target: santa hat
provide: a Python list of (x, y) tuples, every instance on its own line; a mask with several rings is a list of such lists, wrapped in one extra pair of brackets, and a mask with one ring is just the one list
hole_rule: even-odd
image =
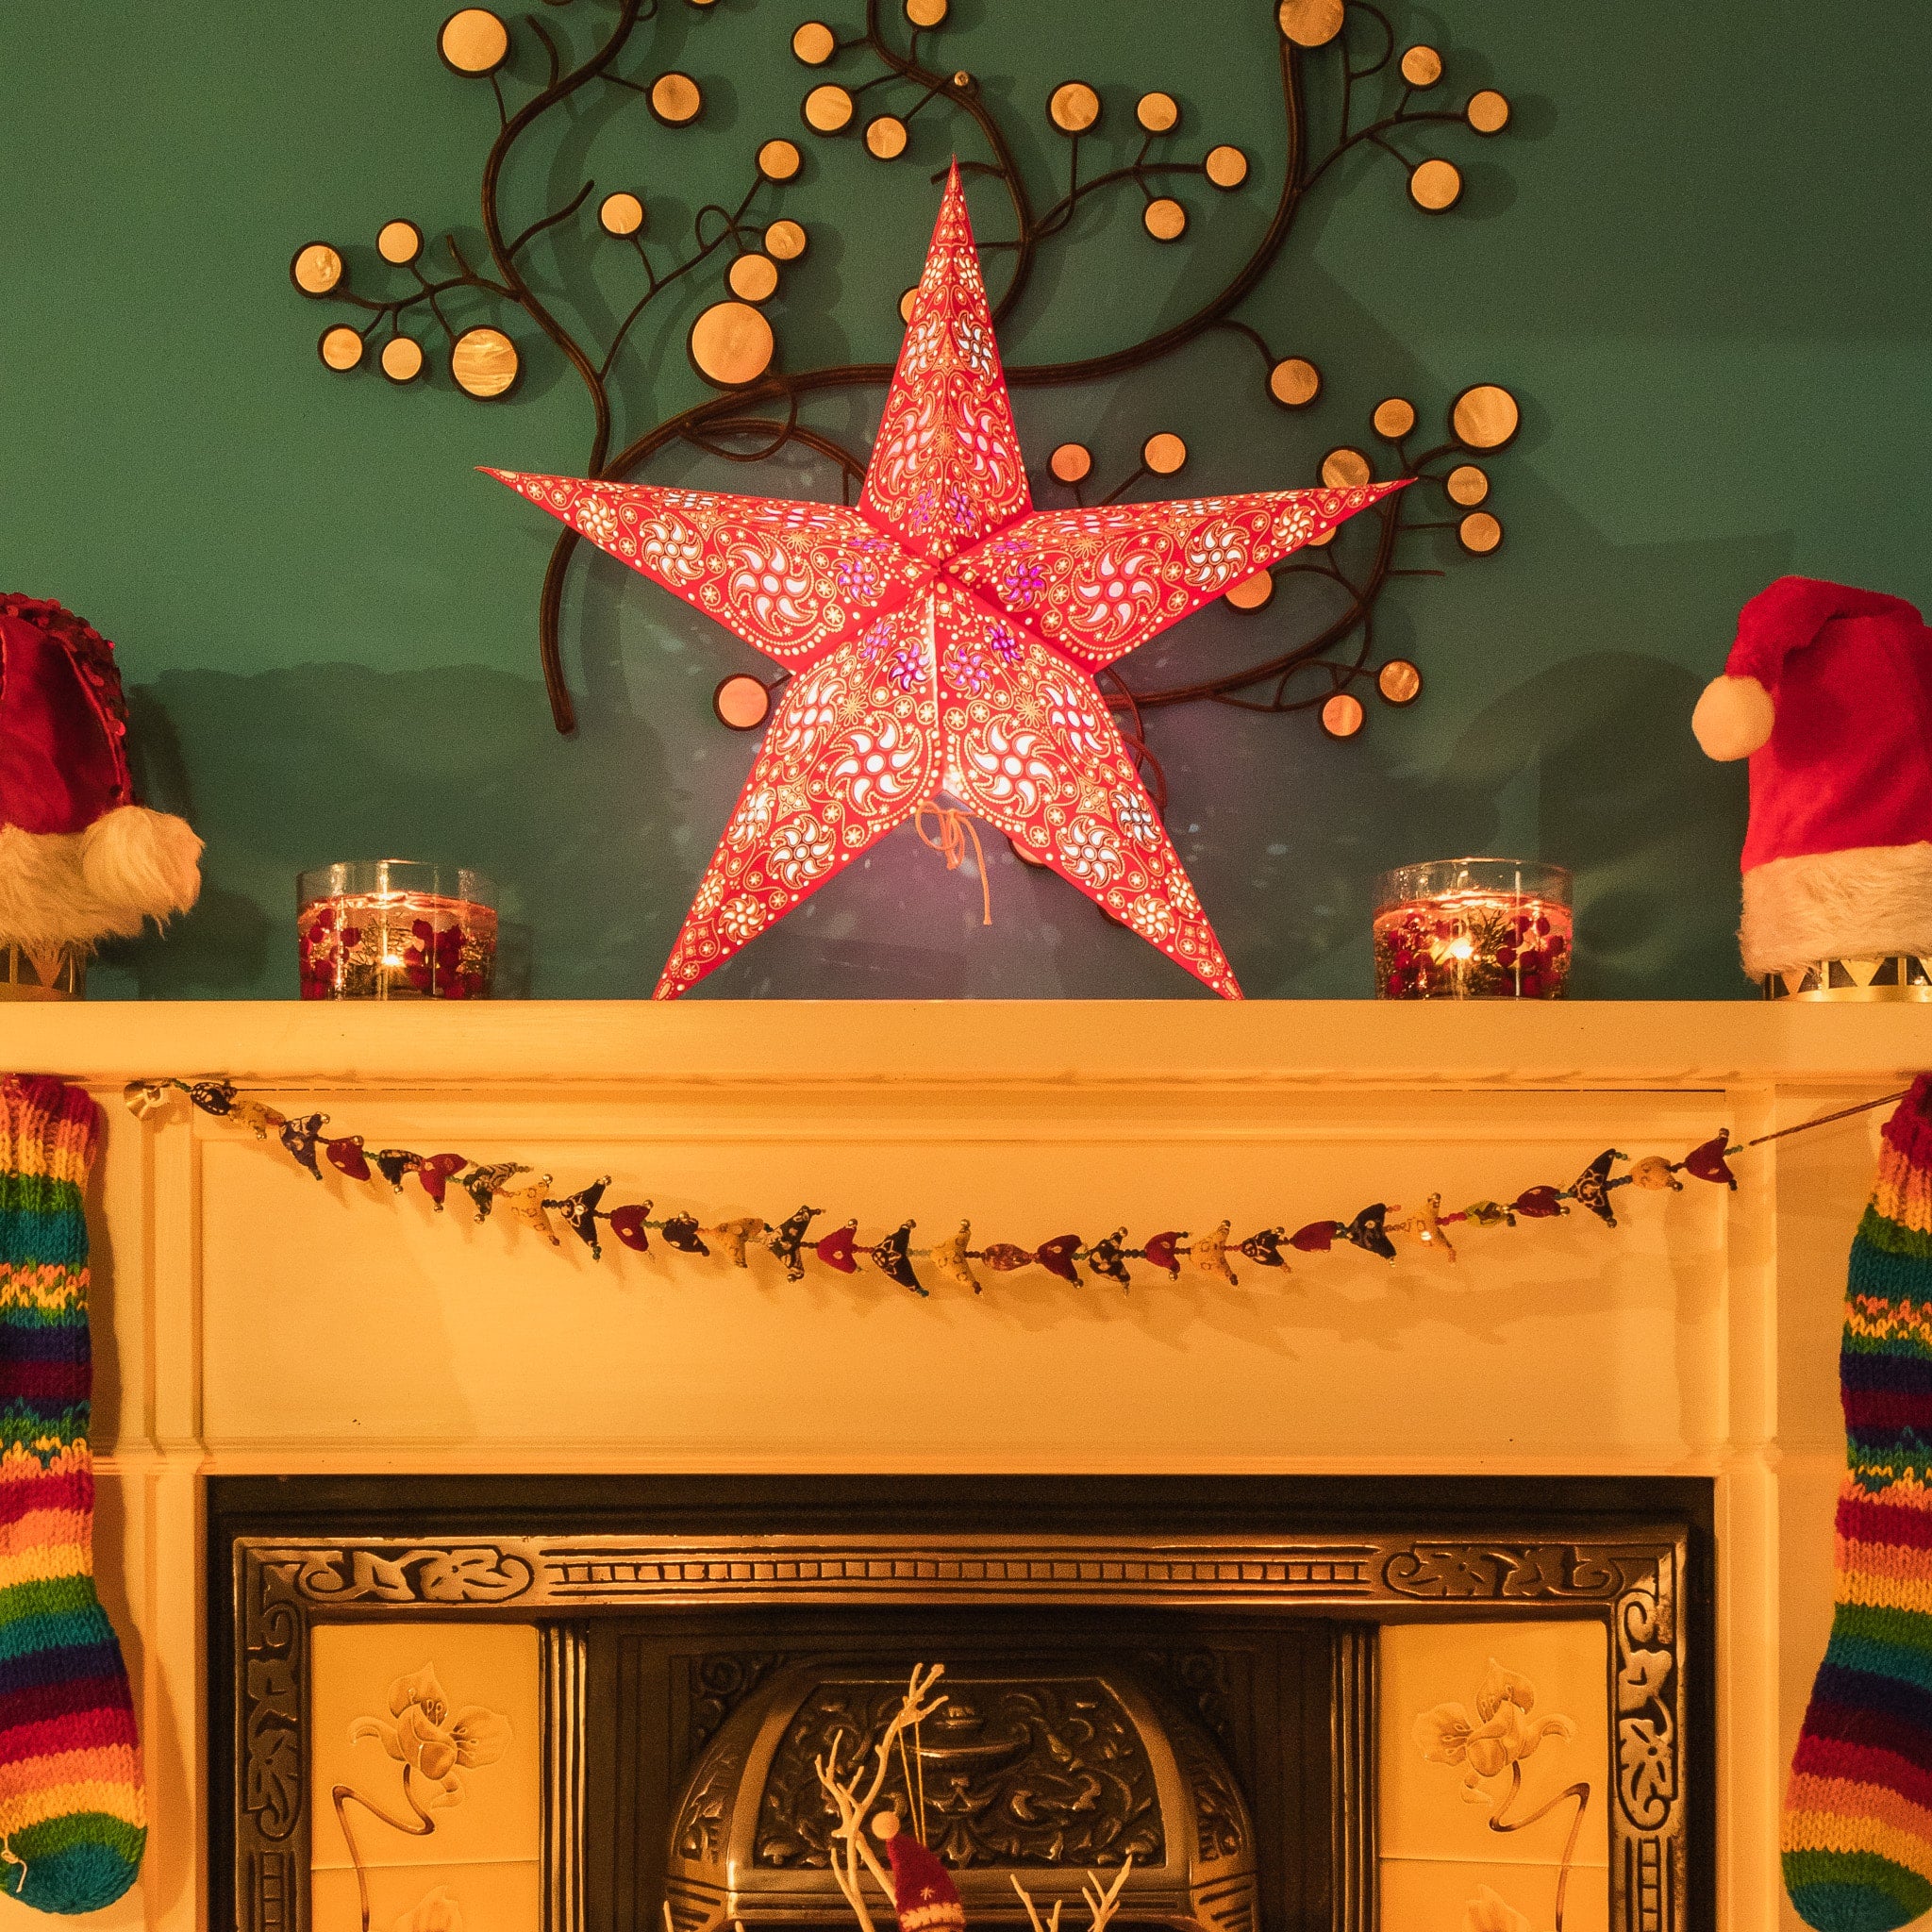
[(1742, 854), (1743, 914), (1740, 937), (1745, 969), (1756, 977), (1793, 972), (1826, 959), (1904, 954), (1932, 956), (1932, 636), (1915, 608), (1902, 599), (1818, 580), (1784, 576), (1744, 605), (1724, 675), (1707, 686), (1693, 713), (1693, 730), (1707, 754), (1723, 761), (1750, 757), (1750, 822)]
[(192, 907), (198, 893), (200, 841), (184, 820), (136, 804), (125, 752), (126, 711), (110, 642), (57, 603), (0, 594), (0, 942), (38, 956), (138, 931), (144, 917), (159, 920)]
[(887, 1845), (893, 1884), (894, 1903), (901, 1932), (964, 1932), (966, 1919), (960, 1895), (945, 1868), (928, 1848), (901, 1828), (897, 1812), (886, 1811), (874, 1818), (872, 1830)]

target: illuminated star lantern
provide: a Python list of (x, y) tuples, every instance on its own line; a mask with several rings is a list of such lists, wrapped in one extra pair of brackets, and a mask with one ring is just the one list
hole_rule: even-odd
[(1293, 491), (1034, 513), (957, 166), (948, 182), (858, 508), (490, 471), (607, 552), (722, 624), (790, 672), (760, 749), (655, 991), (678, 996), (927, 804), (974, 812), (1225, 998), (1241, 994), (1092, 675), (1248, 576), (1368, 507), (1397, 485)]

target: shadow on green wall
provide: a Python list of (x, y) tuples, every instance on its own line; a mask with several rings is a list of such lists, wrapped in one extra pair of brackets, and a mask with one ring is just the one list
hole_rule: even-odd
[[(133, 697), (145, 795), (190, 814), (210, 844), (203, 902), (169, 932), (105, 949), (99, 969), (146, 997), (293, 992), (293, 875), (329, 858), (407, 853), (479, 863), (500, 879), (508, 954), (527, 935), (527, 978), (511, 963), (504, 990), (556, 996), (647, 994), (708, 847), (671, 840), (689, 801), (667, 784), (660, 732), (626, 705), (604, 704), (575, 741), (550, 733), (536, 681), (470, 666), (453, 675), (332, 664), (260, 674), (174, 673)], [(1431, 773), (1391, 767), (1390, 743), (1374, 740), (1289, 774), (1289, 821), (1329, 829), (1268, 844), (1238, 794), (1179, 827), (1180, 843), (1251, 996), (1366, 993), (1374, 876), (1383, 866), (1431, 853), (1532, 850), (1562, 857), (1579, 881), (1577, 996), (1737, 995), (1743, 990), (1732, 942), (1740, 819), (1734, 775), (1706, 761), (1682, 725), (1699, 681), (1676, 666), (1633, 652), (1597, 652), (1535, 674), (1475, 714)], [(1051, 876), (1023, 863), (987, 832), (995, 925), (986, 931), (972, 874), (949, 874), (906, 828), (705, 983), (707, 996), (915, 997), (1187, 996), (1193, 983)], [(1217, 713), (1174, 781), (1194, 795), (1217, 728), (1266, 730), (1272, 722)]]

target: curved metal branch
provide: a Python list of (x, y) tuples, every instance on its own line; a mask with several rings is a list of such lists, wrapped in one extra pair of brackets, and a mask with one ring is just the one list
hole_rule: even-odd
[[(722, 234), (660, 281), (645, 263), (653, 284), (622, 323), (599, 368), (594, 370), (518, 278), (511, 293), (562, 347), (591, 392), (597, 420), (588, 474), (610, 479), (626, 477), (675, 441), (736, 461), (762, 461), (795, 442), (838, 460), (846, 482), (863, 478), (864, 465), (842, 447), (799, 424), (800, 406), (813, 395), (887, 385), (891, 363), (858, 363), (766, 376), (747, 389), (703, 400), (657, 424), (610, 456), (610, 410), (604, 386), (619, 350), (644, 307), (661, 288), (696, 266), (733, 234), (750, 197)], [(1234, 313), (1262, 282), (1288, 240), (1302, 201), (1343, 155), (1405, 125), (1459, 121), (1448, 112), (1399, 110), (1356, 131), (1343, 121), (1335, 147), (1309, 168), (1301, 56), (1283, 36), (1277, 46), (1285, 130), (1283, 185), (1266, 228), (1242, 264), (1191, 313), (1150, 337), (1095, 356), (1008, 369), (1012, 388), (1060, 386), (1117, 376), (1158, 359), (1215, 328), (1234, 329), (1272, 358), (1266, 340)], [(1138, 691), (1118, 680), (1119, 704), (1131, 713), (1140, 754), (1147, 757), (1140, 713), (1167, 705), (1207, 699), (1264, 710), (1296, 709), (1321, 699), (1287, 701), (1288, 682), (1300, 671), (1326, 667), (1338, 690), (1367, 666), (1374, 603), (1395, 571), (1392, 553), (1404, 527), (1391, 504), (1380, 508), (1376, 550), (1364, 584), (1353, 586), (1329, 558), (1290, 567), (1333, 577), (1348, 592), (1349, 609), (1311, 639), (1263, 662), (1191, 684)], [(968, 114), (994, 158), (961, 162), (962, 172), (996, 174), (1011, 201), (1018, 233), (1012, 242), (985, 244), (1013, 253), (1013, 270), (992, 313), (997, 325), (1024, 295), (1041, 242), (1065, 225), (1079, 199), (1113, 182), (1154, 173), (1199, 173), (1198, 164), (1138, 162), (1074, 184), (1061, 199), (1035, 217), (1018, 163), (998, 124), (967, 78), (934, 73), (917, 60), (918, 34), (905, 55), (884, 38), (879, 0), (867, 0), (865, 36), (844, 45), (867, 47), (893, 75), (924, 87), (920, 105), (938, 98)], [(579, 538), (564, 528), (550, 554), (540, 607), (540, 640), (546, 686), (559, 731), (575, 723), (560, 664), (558, 626), (564, 583)], [(486, 210), (492, 205), (496, 176), (514, 139), (541, 112), (608, 66), (641, 16), (640, 0), (625, 0), (617, 26), (595, 56), (548, 88), (506, 125), (486, 178)], [(1342, 47), (1343, 92), (1386, 66), (1390, 55), (1358, 69)], [(1330, 660), (1324, 654), (1357, 632), (1361, 638), (1352, 665)], [(1349, 0), (1374, 18), (1392, 48), (1390, 23), (1368, 0)], [(748, 453), (724, 442), (753, 434), (766, 441)], [(1406, 466), (1412, 475), (1455, 446), (1448, 445)], [(775, 402), (784, 409), (782, 422), (748, 412)], [(1265, 701), (1241, 695), (1272, 683), (1275, 689)]]
[[(498, 200), (501, 173), (517, 141), (540, 117), (602, 74), (622, 50), (639, 18), (641, 0), (620, 0), (618, 17), (608, 38), (576, 69), (553, 76), (548, 85), (507, 121), (491, 147), (485, 164), (481, 192), (482, 225), (497, 272), (516, 301), (565, 356), (591, 395), (595, 418), (591, 469), (595, 475), (603, 463), (610, 434), (610, 407), (602, 375), (582, 348), (525, 281), (504, 240)], [(558, 730), (573, 730), (575, 716), (554, 648), (543, 652), (544, 680)], [(553, 590), (556, 556), (546, 578), (540, 623), (552, 635), (561, 596), (560, 575)], [(555, 56), (555, 45), (540, 33)]]

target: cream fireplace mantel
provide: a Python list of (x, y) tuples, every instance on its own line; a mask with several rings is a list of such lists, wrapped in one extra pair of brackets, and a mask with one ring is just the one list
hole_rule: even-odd
[(909, 1214), (935, 1240), (971, 1214), (977, 1238), (1035, 1241), (1061, 1231), (1296, 1223), (1441, 1191), (1449, 1205), (1570, 1178), (1603, 1147), (1675, 1156), (1724, 1126), (1744, 1140), (1889, 1090), (1932, 1058), (1932, 1013), (1910, 1007), (1602, 1005), (1464, 1008), (1351, 1004), (758, 1005), (693, 1001), (678, 1005), (325, 1006), (165, 1004), (0, 1009), (0, 1063), (86, 1083), (109, 1119), (94, 1199), (100, 1573), (138, 1679), (155, 1818), (142, 1890), (98, 1924), (189, 1929), (206, 1922), (201, 1479), (238, 1473), (616, 1472), (1454, 1473), (1705, 1475), (1715, 1480), (1719, 1541), (1720, 1891), (1725, 1928), (1792, 1926), (1775, 1880), (1775, 1816), (1785, 1762), (1829, 1617), (1830, 1506), (1841, 1458), (1834, 1357), (1845, 1249), (1871, 1180), (1875, 1114), (1776, 1143), (1740, 1162), (1740, 1190), (1619, 1196), (1617, 1231), (1586, 1217), (1466, 1236), (1459, 1257), (1297, 1256), (1291, 1273), (1072, 1289), (1034, 1271), (919, 1302), (870, 1274), (787, 1285), (778, 1267), (544, 1247), (525, 1230), (331, 1174), (321, 1185), (243, 1131), (180, 1107), (138, 1124), (119, 1100), (133, 1076), (222, 1074), (382, 1144), (531, 1161), (569, 1188), (608, 1171), (616, 1190), (711, 1218), (813, 1204), (881, 1233)]

